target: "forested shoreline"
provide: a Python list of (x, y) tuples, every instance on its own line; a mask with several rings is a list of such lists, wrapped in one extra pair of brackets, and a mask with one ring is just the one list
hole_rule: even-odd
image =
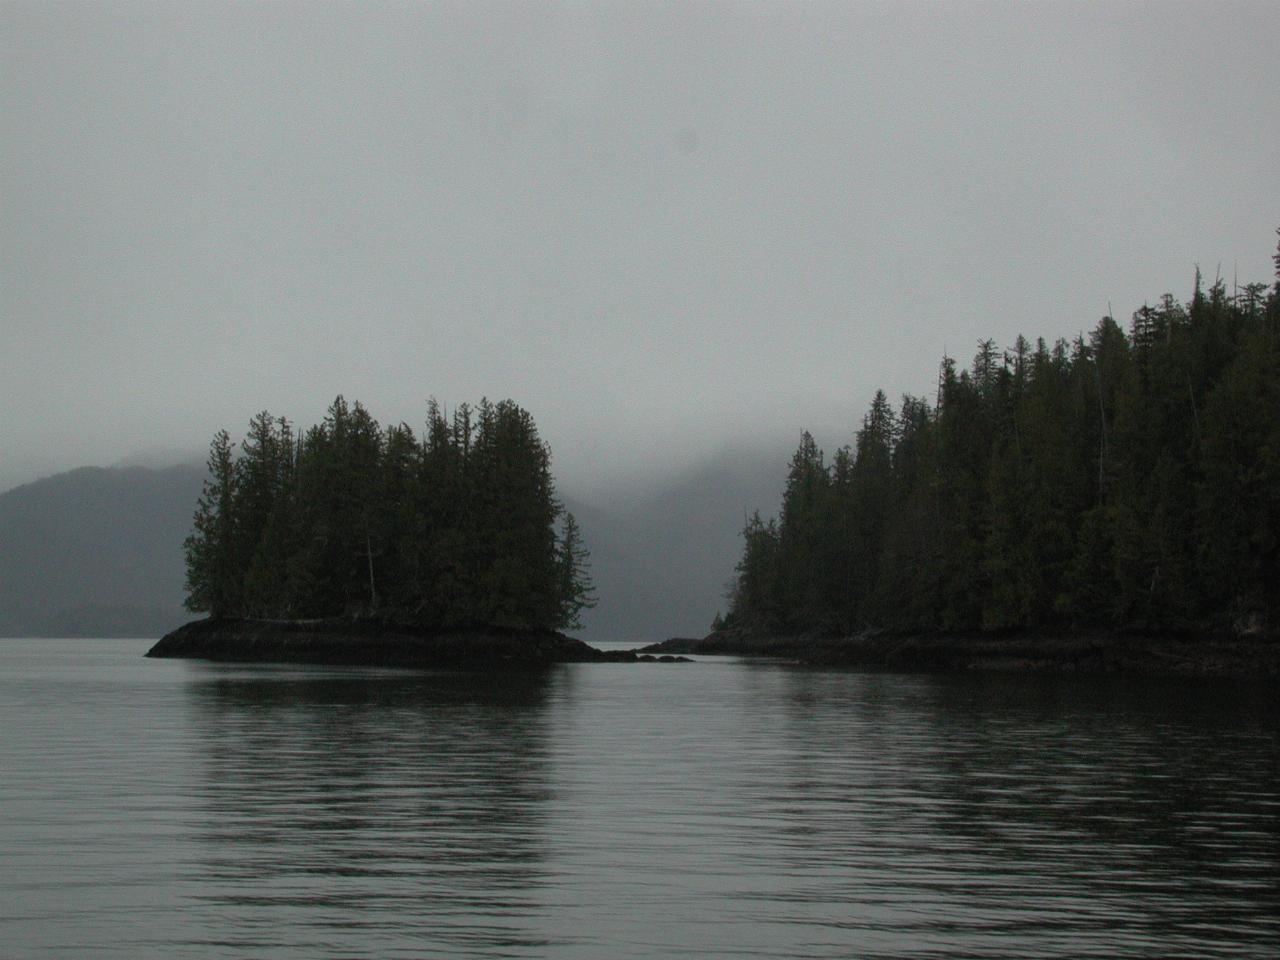
[(219, 618), (280, 619), (363, 618), (442, 629), (479, 626), (529, 630), (572, 628), (593, 601), (584, 548), (573, 515), (565, 513), (556, 497), (548, 450), (529, 413), (510, 400), (459, 406), (449, 417), (433, 399), (421, 439), (404, 423), (383, 429), (363, 406), (337, 397), (322, 422), (298, 435), (289, 421), (264, 411), (253, 417), (237, 456), (227, 431), (218, 431), (210, 445), (209, 472), (186, 544), (186, 607)]
[(1198, 270), (1188, 304), (1167, 296), (1134, 312), (1127, 332), (1110, 315), (1073, 341), (1018, 340), (1007, 351), (984, 339), (967, 370), (944, 358), (933, 402), (907, 394), (896, 411), (879, 390), (852, 442), (828, 460), (807, 431), (790, 463), (779, 516), (749, 519), (726, 617), (717, 617), (714, 629), (770, 635), (848, 635), (868, 629), (931, 633), (1096, 629), (1274, 635), (1280, 623), (1280, 255), (1276, 254), (1276, 284), (1253, 283), (1229, 292), (1220, 279), (1205, 287)]

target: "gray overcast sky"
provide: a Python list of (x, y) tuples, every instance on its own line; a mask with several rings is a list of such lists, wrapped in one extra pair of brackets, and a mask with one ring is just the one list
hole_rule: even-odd
[(420, 424), (429, 394), (448, 402), (510, 396), (531, 410), (552, 446), (562, 486), (580, 489), (671, 469), (699, 450), (813, 429), (828, 449), (848, 440), (875, 387), (927, 393), (944, 350), (967, 359), (979, 337), (1073, 336), (1113, 306), (1120, 319), (1166, 290), (1188, 296), (1193, 268), (1269, 281), (1280, 201), (1280, 4), (488, 4), (2, 3), (3, 280), (0, 307), (0, 490), (71, 465), (112, 462), (143, 447), (203, 447), (218, 426), (237, 434), (259, 408), (314, 423), (337, 392), (362, 400), (379, 420)]

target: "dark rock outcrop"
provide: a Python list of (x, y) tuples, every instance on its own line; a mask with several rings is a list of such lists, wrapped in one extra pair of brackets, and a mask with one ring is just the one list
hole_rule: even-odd
[(539, 668), (560, 663), (587, 662), (638, 662), (635, 651), (603, 651), (551, 630), (518, 630), (496, 627), (457, 628), (434, 630), (367, 619), (289, 621), (212, 618), (191, 622), (165, 635), (146, 653), (147, 657), (204, 659), (213, 661), (303, 663), (488, 670), (511, 670)]
[(1203, 676), (1261, 679), (1280, 677), (1280, 641), (1275, 638), (1196, 635), (1078, 632), (1012, 632), (1000, 634), (905, 634), (874, 630), (846, 636), (776, 636), (741, 630), (718, 631), (698, 640), (676, 638), (641, 648), (637, 653), (723, 655), (779, 658), (812, 665), (855, 667), (910, 672), (990, 671)]

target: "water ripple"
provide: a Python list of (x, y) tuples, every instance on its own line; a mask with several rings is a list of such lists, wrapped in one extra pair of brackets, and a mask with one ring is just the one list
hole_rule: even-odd
[(295, 668), (250, 668), (142, 661), (140, 642), (0, 642), (0, 905), (0, 943), (20, 957), (831, 957), (1265, 957), (1280, 943), (1280, 785), (1274, 693), (1260, 688), (1003, 677), (919, 677), (813, 671), (716, 659), (676, 669), (587, 664), (520, 679)]

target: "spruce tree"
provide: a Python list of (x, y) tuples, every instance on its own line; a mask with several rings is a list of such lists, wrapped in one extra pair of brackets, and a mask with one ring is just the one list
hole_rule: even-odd
[(207, 463), (209, 475), (204, 483), (193, 521), (194, 530), (183, 543), (186, 560), (186, 607), (193, 612), (207, 612), (214, 617), (238, 614), (240, 596), (236, 547), (235, 505), (237, 479), (229, 435), (222, 429), (213, 438)]
[(577, 523), (572, 513), (566, 511), (564, 515), (563, 530), (559, 546), (557, 585), (559, 614), (556, 626), (563, 629), (576, 629), (581, 627), (581, 612), (596, 606), (596, 600), (592, 592), (594, 588), (589, 572), (588, 554), (583, 544)]

